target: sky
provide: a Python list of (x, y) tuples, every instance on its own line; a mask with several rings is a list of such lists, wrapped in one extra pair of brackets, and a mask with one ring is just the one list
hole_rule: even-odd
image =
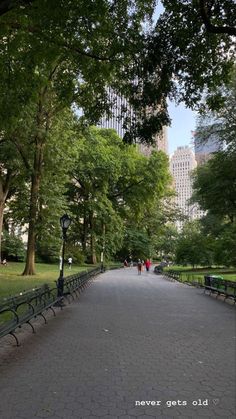
[(192, 147), (193, 145), (193, 137), (191, 132), (195, 130), (196, 118), (196, 113), (187, 108), (182, 104), (177, 106), (173, 103), (170, 103), (168, 108), (170, 117), (172, 121), (170, 127), (168, 127), (168, 149), (170, 156), (176, 150), (178, 146), (183, 146), (188, 145)]

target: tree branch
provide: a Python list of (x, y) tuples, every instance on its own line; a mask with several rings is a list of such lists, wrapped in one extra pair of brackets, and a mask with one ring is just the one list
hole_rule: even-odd
[(4, 15), (5, 14), (11, 10), (16, 8), (20, 6), (27, 6), (34, 2), (32, 1), (34, 0), (14, 0), (16, 1), (10, 0), (2, 0), (0, 3), (0, 16)]
[(55, 40), (53, 36), (51, 35), (50, 37), (43, 33), (41, 28), (34, 27), (30, 26), (25, 27), (27, 26), (22, 25), (17, 22), (12, 22), (9, 26), (13, 29), (19, 29), (27, 31), (30, 33), (38, 35), (50, 44), (52, 44), (57, 45), (57, 46), (70, 51), (95, 60), (105, 62), (103, 61), (121, 62), (121, 59), (115, 58), (114, 59), (115, 55), (107, 56), (103, 56), (95, 54), (91, 52), (87, 52), (82, 49), (76, 45), (72, 44), (71, 45), (64, 41)]
[(31, 170), (31, 167), (27, 158), (22, 147), (21, 146), (16, 140), (12, 139), (10, 141), (14, 144), (20, 155), (27, 170)]
[(201, 17), (207, 31), (212, 33), (221, 34), (236, 35), (236, 27), (230, 26), (216, 26), (212, 24), (209, 16), (207, 7), (206, 2), (205, 0), (199, 0), (199, 6)]
[(122, 190), (120, 192), (112, 194), (109, 196), (112, 198), (122, 197), (125, 193), (134, 187), (139, 185), (143, 183), (145, 180), (144, 178), (137, 182), (134, 182), (132, 183)]

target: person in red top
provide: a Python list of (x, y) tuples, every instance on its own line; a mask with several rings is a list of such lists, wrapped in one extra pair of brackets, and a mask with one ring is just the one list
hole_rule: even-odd
[(146, 271), (149, 272), (151, 264), (150, 258), (149, 260), (148, 258), (145, 262)]

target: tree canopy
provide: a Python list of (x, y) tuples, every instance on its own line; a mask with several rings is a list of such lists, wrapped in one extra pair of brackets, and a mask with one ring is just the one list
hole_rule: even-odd
[[(136, 146), (125, 145), (113, 130), (99, 129), (95, 127), (85, 131), (77, 146), (77, 157), (71, 175), (72, 181), (68, 186), (68, 195), (70, 206), (70, 210), (73, 215), (74, 223), (71, 234), (75, 244), (81, 246), (84, 253), (94, 262), (104, 246), (107, 258), (113, 256), (120, 250), (125, 236), (126, 252), (134, 254), (131, 248), (137, 236), (143, 238), (145, 227), (144, 220), (148, 217), (147, 212), (153, 213), (155, 206), (167, 195), (170, 178), (168, 171), (168, 160), (163, 152), (155, 152), (148, 158), (140, 154)], [(146, 242), (151, 238), (146, 229)], [(141, 247), (142, 239), (139, 246)]]
[(111, 86), (115, 92), (125, 96), (136, 111), (137, 118), (126, 121), (128, 128), (126, 141), (138, 140), (150, 143), (153, 135), (170, 122), (167, 109), (166, 98), (182, 101), (189, 107), (198, 107), (203, 96), (207, 96), (207, 103), (213, 110), (222, 105), (222, 95), (218, 88), (228, 82), (234, 59), (234, 18), (235, 4), (233, 0), (214, 1), (201, 0), (195, 1), (163, 0), (164, 11), (153, 25), (156, 1), (148, 0), (141, 2), (123, 0), (119, 1), (98, 0), (94, 1), (47, 0), (17, 1), (6, 0), (1, 3), (0, 18), (1, 60), (2, 58), (1, 78), (8, 88), (8, 95), (4, 95), (3, 99), (6, 104), (5, 115), (17, 116), (23, 99), (25, 106), (38, 87), (39, 77), (42, 78), (42, 64), (46, 72), (49, 63), (52, 70), (56, 66), (56, 78), (54, 73), (54, 84), (59, 100), (73, 102), (84, 109), (84, 116), (91, 122), (96, 122), (104, 112), (111, 110), (112, 104), (107, 93), (107, 86)]
[[(125, 106), (127, 134), (125, 140), (130, 143), (139, 142), (152, 143), (154, 134), (170, 123), (167, 108), (167, 98), (183, 102), (190, 107), (200, 107), (203, 96), (209, 109), (218, 110), (226, 100), (223, 88), (232, 73), (235, 52), (233, 20), (235, 5), (233, 0), (207, 1), (163, 0), (164, 12), (154, 21), (156, 2), (152, 0), (139, 1), (129, 0), (97, 0), (93, 1), (77, 0), (3, 0), (0, 5), (0, 143), (2, 151), (5, 146), (13, 150), (27, 184), (29, 233), (26, 268), (24, 273), (33, 273), (34, 252), (40, 218), (46, 218), (50, 224), (50, 212), (46, 208), (50, 200), (44, 192), (49, 184), (47, 176), (54, 171), (54, 163), (58, 162), (59, 155), (55, 153), (55, 161), (50, 160), (48, 152), (56, 147), (54, 141), (58, 142), (58, 149), (61, 150), (60, 135), (58, 129), (60, 118), (64, 121), (65, 113), (83, 109), (81, 123), (96, 124), (104, 113), (109, 115), (114, 104), (108, 92), (108, 86), (116, 93), (125, 97), (134, 111), (129, 115)], [(153, 179), (156, 196), (162, 196), (166, 177), (164, 156), (154, 153), (148, 162), (134, 156), (125, 162), (127, 169), (117, 157), (117, 170), (123, 169), (123, 176), (117, 178), (117, 183), (109, 184), (105, 178), (106, 168), (97, 175), (93, 173), (92, 185), (98, 184), (107, 200), (99, 200), (105, 209), (111, 204), (117, 216), (131, 208), (138, 224), (144, 215), (144, 200), (151, 204), (152, 191), (151, 184)], [(8, 177), (6, 155), (1, 160), (1, 215), (5, 204)], [(62, 136), (64, 141), (74, 137), (73, 128), (67, 139)], [(55, 179), (55, 190), (63, 190)], [(142, 188), (142, 180), (146, 178), (146, 190)], [(63, 208), (63, 198), (55, 207)], [(164, 178), (156, 181), (156, 172)], [(110, 192), (108, 204), (106, 190)], [(145, 226), (146, 233), (151, 226)]]

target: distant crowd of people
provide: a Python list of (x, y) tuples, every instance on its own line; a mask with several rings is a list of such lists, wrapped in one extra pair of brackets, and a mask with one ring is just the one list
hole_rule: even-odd
[[(144, 260), (138, 259), (137, 264), (138, 274), (141, 275), (142, 271), (144, 271), (145, 268), (147, 272), (149, 272), (151, 265), (151, 260), (149, 259)], [(133, 261), (131, 260), (128, 264), (128, 262), (125, 258), (124, 264), (124, 268), (128, 267), (132, 267), (133, 265)]]

